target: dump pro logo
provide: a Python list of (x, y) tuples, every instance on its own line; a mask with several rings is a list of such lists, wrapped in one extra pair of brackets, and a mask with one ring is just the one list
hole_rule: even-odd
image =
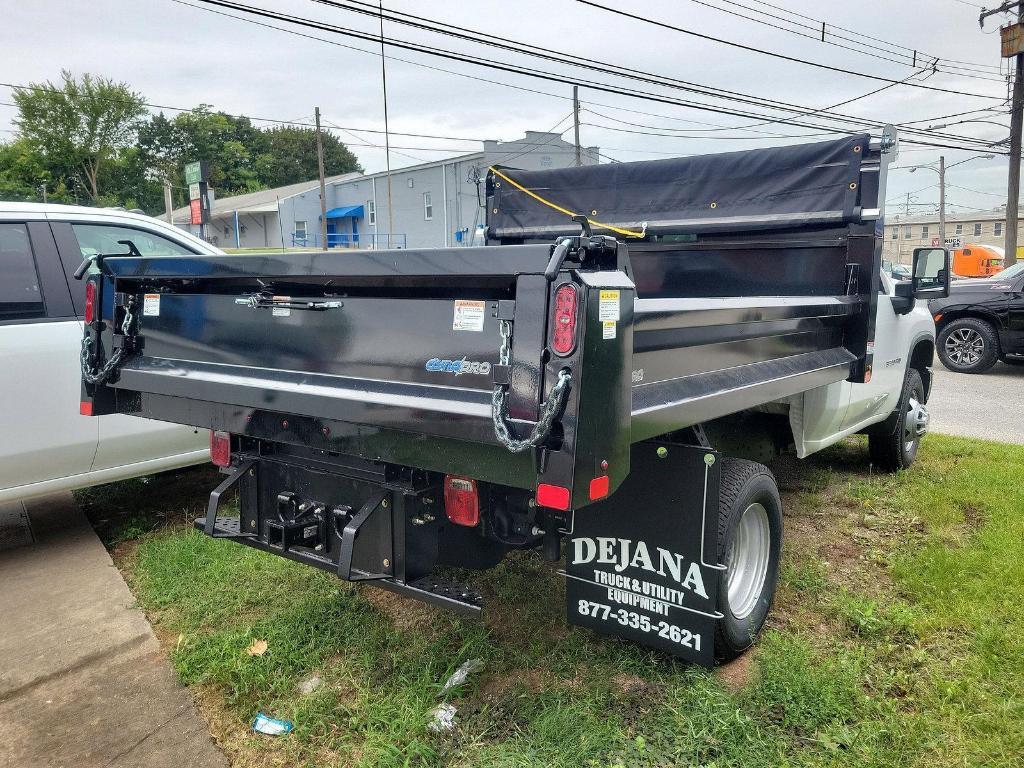
[(471, 361), (465, 358), (458, 360), (451, 360), (436, 358), (430, 358), (425, 365), (425, 370), (433, 372), (442, 372), (451, 373), (455, 375), (469, 374), (486, 375), (490, 374), (492, 366), (490, 362), (485, 362)]

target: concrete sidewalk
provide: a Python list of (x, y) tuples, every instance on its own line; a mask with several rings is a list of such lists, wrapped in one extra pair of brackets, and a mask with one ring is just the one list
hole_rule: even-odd
[(69, 493), (25, 504), (36, 543), (0, 552), (0, 767), (74, 767), (224, 768), (228, 763), (213, 743), (204, 720), (196, 712), (189, 694), (177, 681), (142, 611), (134, 607), (134, 598), (107, 553), (71, 497)]

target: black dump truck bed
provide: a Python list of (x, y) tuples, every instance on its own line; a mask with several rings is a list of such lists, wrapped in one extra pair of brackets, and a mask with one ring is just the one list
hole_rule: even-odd
[[(880, 259), (880, 213), (886, 157), (867, 134), (822, 143), (683, 159), (531, 172), (492, 168), (487, 181), (487, 246), (438, 249), (368, 250), (154, 258), (125, 255), (101, 256), (88, 277), (97, 310), (87, 323), (83, 360), (83, 410), (97, 415), (116, 412), (198, 426), (230, 435), (234, 469), (250, 461), (280, 463), (273, 491), (251, 488), (253, 503), (290, 506), (276, 492), (289, 483), (309, 489), (308, 472), (340, 472), (363, 489), (345, 509), (370, 503), (373, 484), (420, 498), (444, 476), (506, 489), (496, 507), (577, 511), (612, 496), (629, 475), (634, 445), (844, 379), (861, 381), (869, 374)], [(391, 569), (355, 568), (349, 555), (324, 540), (303, 555), (310, 563), (397, 584), (408, 583)], [(522, 542), (529, 517), (496, 534), (498, 542)], [(247, 544), (271, 546), (257, 515)], [(433, 515), (408, 512), (410, 520), (433, 522)]]

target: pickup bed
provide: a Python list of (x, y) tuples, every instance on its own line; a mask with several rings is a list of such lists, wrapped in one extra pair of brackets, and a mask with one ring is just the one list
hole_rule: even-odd
[[(844, 422), (855, 390), (872, 380), (880, 281), (880, 210), (890, 138), (878, 143), (863, 135), (812, 145), (676, 160), (529, 173), (498, 167), (488, 176), (488, 246), (445, 249), (151, 258), (109, 254), (96, 259), (87, 278), (96, 313), (87, 316), (82, 399), (92, 414), (117, 412), (211, 429), (211, 455), (227, 474), (199, 525), (205, 532), (429, 601), (475, 613), (481, 600), (469, 587), (443, 581), (444, 565), (486, 569), (512, 549), (538, 547), (557, 560), (566, 537), (569, 621), (622, 635), (703, 663), (736, 655), (752, 643), (772, 601), (781, 542), (781, 508), (772, 476), (758, 460), (795, 445), (802, 454), (869, 426), (880, 463), (905, 467), (926, 427), (929, 351), (903, 335), (898, 380), (855, 425)], [(891, 315), (915, 309), (910, 296), (892, 299)], [(241, 503), (233, 515), (221, 507), (232, 489)]]

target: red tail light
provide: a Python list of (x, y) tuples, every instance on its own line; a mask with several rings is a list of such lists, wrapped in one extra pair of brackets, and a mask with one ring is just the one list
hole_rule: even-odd
[(91, 280), (86, 282), (85, 291), (84, 322), (89, 325), (94, 322), (95, 316), (96, 283)]
[(210, 452), (212, 464), (222, 467), (228, 467), (231, 462), (231, 437), (229, 433), (222, 431), (210, 431)]
[(445, 477), (444, 492), (445, 511), (448, 518), (454, 524), (470, 527), (478, 525), (480, 517), (478, 488), (475, 480), (448, 475)]
[(564, 283), (557, 289), (554, 300), (555, 308), (554, 312), (551, 347), (556, 354), (567, 355), (574, 349), (576, 341), (577, 293), (576, 287), (570, 283)]

